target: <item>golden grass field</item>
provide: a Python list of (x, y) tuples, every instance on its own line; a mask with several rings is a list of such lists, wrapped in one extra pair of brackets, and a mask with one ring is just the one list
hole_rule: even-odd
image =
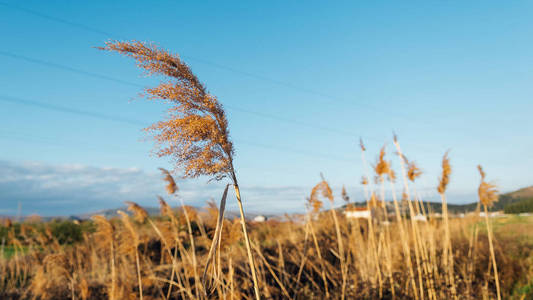
[[(202, 278), (215, 228), (218, 211), (213, 204), (208, 210), (199, 212), (189, 208), (168, 211), (163, 207), (164, 216), (148, 217), (137, 214), (137, 221), (129, 217), (115, 218), (108, 221), (97, 216), (94, 220), (72, 225), (83, 229), (83, 240), (72, 244), (60, 243), (51, 230), (52, 223), (25, 222), (6, 228), (9, 236), (0, 262), (1, 286), (0, 299), (139, 299), (141, 285), (143, 299), (253, 299), (254, 292), (239, 220), (223, 220), (220, 248), (203, 285)], [(398, 224), (394, 222), (387, 226), (373, 223), (374, 239), (370, 234), (367, 220), (348, 220), (337, 211), (337, 217), (342, 239), (345, 268), (341, 267), (335, 224), (331, 211), (324, 211), (310, 218), (248, 224), (257, 271), (260, 295), (265, 299), (293, 299), (342, 298), (343, 275), (346, 279), (345, 299), (412, 299), (416, 298), (399, 234)], [(485, 224), (482, 218), (474, 217), (450, 219), (454, 268), (454, 283), (458, 299), (494, 299), (496, 294)], [(495, 251), (503, 299), (531, 299), (533, 292), (533, 217), (507, 216), (493, 219)], [(446, 276), (446, 266), (443, 260), (444, 232), (442, 219), (431, 219), (426, 223), (419, 223), (420, 238), (423, 244), (419, 268), (417, 263), (414, 238), (408, 241), (418, 297), (444, 299), (453, 298), (451, 284)]]

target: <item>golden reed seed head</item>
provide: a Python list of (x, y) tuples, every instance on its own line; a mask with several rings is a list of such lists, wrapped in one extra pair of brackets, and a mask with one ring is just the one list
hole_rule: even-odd
[(170, 195), (174, 194), (175, 192), (179, 190), (177, 184), (176, 184), (174, 179), (169, 171), (163, 168), (159, 168), (159, 170), (163, 173), (164, 177), (163, 180), (167, 182), (166, 189), (167, 193)]
[(148, 218), (148, 214), (146, 210), (137, 204), (133, 202), (129, 201), (125, 201), (125, 202), (128, 206), (127, 210), (131, 211), (133, 213), (134, 217), (135, 220), (140, 223), (144, 223), (147, 218)]
[(391, 163), (390, 162), (385, 160), (385, 156), (386, 154), (385, 149), (385, 145), (381, 148), (379, 156), (376, 163), (373, 167), (376, 174), (376, 178), (375, 179), (376, 183), (377, 183), (382, 180), (384, 175), (387, 176), (388, 181), (394, 182), (396, 178), (396, 175), (394, 171), (391, 167)]
[(100, 215), (96, 215), (91, 218), (97, 226), (97, 228), (96, 235), (97, 235), (103, 238), (107, 241), (113, 238), (114, 228), (112, 224), (104, 216)]
[(362, 138), (360, 138), (359, 144), (361, 149), (363, 152), (366, 151), (366, 147), (364, 145)]
[(364, 185), (368, 185), (369, 183), (369, 182), (366, 176), (362, 176), (361, 180), (361, 184)]
[(448, 156), (448, 152), (447, 151), (443, 157), (442, 164), (442, 173), (440, 178), (439, 179), (439, 184), (437, 188), (437, 189), (440, 194), (444, 194), (449, 183), (450, 176), (452, 171)]
[(407, 176), (410, 181), (414, 182), (416, 179), (417, 178), (421, 176), (423, 172), (419, 169), (415, 162), (410, 162), (406, 160), (408, 162), (407, 165)]
[(169, 77), (171, 81), (162, 83), (156, 87), (145, 89), (147, 98), (164, 100), (172, 105), (168, 110), (169, 119), (154, 124), (144, 130), (152, 134), (158, 147), (157, 156), (170, 156), (175, 162), (176, 168), (184, 171), (184, 177), (196, 177), (202, 175), (212, 176), (216, 181), (234, 173), (232, 163), (234, 148), (229, 136), (228, 124), (224, 109), (215, 96), (209, 94), (204, 86), (194, 74), (187, 64), (182, 61), (179, 56), (158, 48), (154, 45), (135, 41), (126, 42), (110, 41), (103, 47), (97, 47), (101, 50), (117, 52), (136, 60), (139, 67), (145, 70), (148, 75), (161, 75)]
[(376, 163), (373, 167), (375, 172), (377, 176), (381, 177), (384, 175), (388, 175), (391, 171), (390, 167), (390, 163), (386, 161), (385, 160), (384, 158), (386, 154), (385, 149), (385, 145), (381, 148), (379, 156)]
[(130, 234), (133, 240), (133, 245), (136, 247), (139, 243), (139, 237), (130, 219), (129, 215), (122, 211), (118, 210), (117, 212), (121, 217), (123, 223), (125, 227)]
[(347, 193), (345, 186), (343, 185), (341, 194), (342, 198), (345, 202), (349, 202), (350, 199)]
[(482, 165), (478, 165), (478, 170), (481, 176), (481, 181), (480, 185), (478, 189), (478, 194), (480, 202), (484, 205), (488, 207), (491, 207), (494, 203), (498, 201), (498, 191), (495, 184), (490, 183), (486, 182), (485, 179), (486, 175), (481, 166)]
[(160, 206), (160, 212), (162, 216), (166, 216), (172, 218), (174, 217), (174, 212), (172, 209), (161, 196), (157, 196), (159, 200)]
[(322, 207), (323, 206), (323, 202), (316, 198), (314, 198), (308, 197), (307, 200), (308, 203), (307, 204), (311, 209), (312, 213), (318, 213)]
[(334, 199), (332, 191), (329, 185), (325, 179), (324, 178), (322, 174), (321, 175), (322, 179), (323, 180), (313, 187), (310, 197), (308, 199), (308, 203), (312, 208), (313, 213), (314, 213), (318, 212), (321, 208), (323, 204), (321, 200), (320, 201), (319, 196), (321, 196), (328, 199), (332, 204), (334, 200)]
[(477, 168), (479, 172), (481, 177), (481, 181), (485, 181), (484, 180), (486, 176), (486, 175), (481, 165), (478, 165)]
[(490, 207), (496, 202), (498, 201), (498, 191), (495, 185), (484, 181), (482, 181), (478, 189), (478, 193), (480, 201), (483, 205)]
[(315, 199), (314, 200), (318, 201), (318, 197), (321, 195), (322, 197), (326, 198), (331, 202), (333, 203), (334, 199), (332, 191), (327, 181), (323, 180), (314, 187), (313, 187), (310, 198), (311, 200)]

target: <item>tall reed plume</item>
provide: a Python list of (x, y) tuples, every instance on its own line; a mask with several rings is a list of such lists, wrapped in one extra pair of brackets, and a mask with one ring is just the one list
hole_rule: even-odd
[(501, 298), (500, 285), (499, 281), (498, 270), (495, 256), (493, 244), (493, 237), (492, 228), (490, 224), (488, 207), (493, 206), (494, 202), (498, 202), (498, 191), (495, 185), (487, 182), (485, 180), (486, 175), (481, 166), (482, 165), (478, 165), (478, 170), (481, 176), (481, 181), (478, 190), (479, 199), (482, 204), (484, 208), (489, 244), (489, 250), (490, 250), (494, 274), (498, 300), (502, 299)]
[(178, 55), (172, 54), (153, 45), (135, 41), (130, 42), (110, 41), (104, 47), (100, 47), (101, 50), (114, 51), (132, 58), (136, 60), (139, 67), (145, 70), (148, 75), (162, 75), (170, 78), (170, 81), (161, 84), (154, 88), (145, 89), (148, 99), (163, 99), (172, 104), (168, 111), (169, 116), (167, 120), (158, 122), (145, 129), (152, 134), (159, 148), (156, 153), (160, 156), (170, 156), (174, 161), (177, 169), (183, 172), (184, 177), (196, 177), (203, 175), (208, 176), (215, 180), (220, 180), (227, 177), (232, 181), (239, 206), (242, 228), (250, 266), (256, 299), (260, 298), (259, 287), (254, 260), (246, 226), (246, 221), (238, 183), (233, 164), (234, 152), (234, 147), (229, 135), (228, 123), (224, 109), (216, 97), (207, 92), (205, 87)]
[(337, 238), (338, 250), (338, 257), (340, 261), (341, 268), (342, 284), (341, 299), (344, 299), (346, 292), (347, 270), (345, 253), (340, 228), (339, 222), (337, 217), (337, 213), (333, 207), (334, 202), (334, 198), (332, 190), (328, 183), (325, 179), (321, 173), (322, 181), (313, 187), (310, 197), (312, 202), (317, 202), (320, 195), (325, 198), (328, 199), (331, 205), (331, 209), (330, 210), (334, 221)]
[(450, 180), (450, 176), (452, 171), (450, 163), (448, 156), (448, 152), (446, 152), (442, 160), (442, 171), (437, 188), (438, 193), (441, 195), (442, 205), (442, 215), (444, 223), (445, 236), (443, 248), (444, 256), (444, 264), (446, 268), (447, 274), (447, 280), (451, 286), (452, 298), (457, 299), (454, 270), (454, 266), (453, 247), (451, 241), (448, 210), (445, 193)]

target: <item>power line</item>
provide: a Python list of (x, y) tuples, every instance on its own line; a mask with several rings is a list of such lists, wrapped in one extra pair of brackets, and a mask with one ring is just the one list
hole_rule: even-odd
[[(314, 95), (363, 107), (366, 109), (384, 113), (393, 118), (398, 117), (403, 119), (408, 122), (415, 122), (412, 118), (402, 115), (397, 112), (391, 113), (384, 110), (378, 109), (372, 106), (359, 103), (355, 103), (317, 91), (305, 88), (286, 82), (244, 71), (203, 59), (187, 55), (181, 55), (184, 57), (220, 69), (271, 83)], [(101, 79), (112, 81), (123, 84), (144, 88), (144, 86), (139, 84), (126, 81), (120, 79), (75, 68), (24, 56), (0, 50), (0, 54), (13, 58), (61, 69)], [(1, 5), (33, 15), (69, 26), (75, 27), (86, 31), (110, 37), (115, 37), (124, 38), (119, 35), (80, 23), (52, 16), (33, 10), (4, 2), (0, 2)], [(277, 115), (254, 111), (228, 105), (224, 105), (229, 109), (255, 115), (261, 117), (289, 123), (303, 127), (313, 128), (318, 130), (330, 132), (356, 138), (362, 136), (349, 132), (329, 127), (315, 125), (287, 118), (281, 117)], [(364, 137), (365, 140), (372, 140), (380, 143), (384, 140), (371, 137)]]
[[(16, 54), (6, 51), (0, 50), (0, 54), (7, 57), (28, 62), (75, 73), (99, 79), (106, 80), (126, 85), (143, 88), (143, 85), (108, 76), (60, 64), (31, 57)], [(233, 110), (265, 118), (292, 124), (303, 127), (311, 128), (319, 130), (338, 134), (354, 138), (360, 135), (358, 135), (344, 130), (340, 130), (335, 128), (318, 125), (287, 118), (272, 114), (250, 110), (231, 105), (223, 105), (231, 110)], [(369, 137), (364, 138), (366, 139), (381, 142), (381, 140)]]
[[(99, 119), (109, 121), (124, 123), (131, 125), (142, 126), (146, 126), (146, 123), (139, 120), (128, 119), (116, 116), (102, 114), (83, 110), (75, 109), (63, 106), (53, 105), (37, 101), (29, 100), (0, 94), (0, 101), (36, 107), (44, 109), (66, 113), (75, 114)], [(347, 162), (353, 162), (357, 160), (344, 157), (338, 157), (327, 154), (292, 148), (288, 148), (271, 145), (261, 144), (254, 142), (239, 139), (239, 143), (245, 144), (256, 147), (285, 152), (291, 152), (297, 154), (328, 159), (333, 160)]]
[[(273, 150), (284, 152), (291, 152), (297, 154), (309, 156), (314, 157), (322, 157), (323, 154), (311, 151), (291, 148), (287, 147), (274, 146), (270, 145), (253, 142), (242, 140), (237, 140), (238, 143), (247, 145), (257, 147)], [(328, 155), (328, 159), (344, 162), (353, 162), (357, 160), (354, 158), (352, 159), (344, 157)]]
[(44, 109), (52, 110), (67, 113), (75, 114), (99, 119), (103, 120), (123, 123), (131, 125), (141, 126), (145, 126), (148, 124), (141, 121), (130, 119), (120, 117), (82, 110), (61, 106), (35, 101), (0, 94), (0, 101), (37, 107)]
[[(354, 103), (345, 99), (334, 96), (318, 91), (301, 87), (288, 82), (282, 81), (264, 76), (236, 69), (232, 67), (213, 62), (200, 58), (188, 55), (183, 55), (181, 56), (219, 69), (224, 70), (252, 78), (272, 83), (277, 85), (286, 87), (291, 89), (329, 99), (338, 102), (342, 102), (347, 104), (361, 107), (368, 110), (383, 113), (393, 118), (401, 118), (408, 122), (413, 122), (413, 119), (407, 116), (399, 114), (397, 111), (393, 113), (370, 105), (359, 103)], [(120, 35), (114, 34), (97, 28), (80, 23), (52, 16), (33, 10), (19, 6), (2, 2), (0, 4), (10, 8), (22, 11), (32, 15), (84, 30), (90, 32), (106, 36), (108, 38), (113, 37), (124, 38)]]
[(55, 17), (41, 13), (37, 11), (29, 9), (16, 5), (4, 2), (0, 2), (0, 6), (1, 5), (27, 13), (36, 16), (53, 21), (82, 29), (86, 31), (108, 36), (110, 37), (114, 35), (102, 30), (85, 25), (80, 23), (74, 22), (60, 18)]
[(99, 74), (68, 66), (56, 63), (30, 57), (16, 54), (6, 51), (0, 50), (0, 55), (1, 55), (15, 59), (24, 61), (49, 67), (63, 70), (72, 72), (91, 77), (110, 81), (126, 85), (132, 86), (139, 87), (143, 88), (144, 86), (140, 84), (130, 82), (116, 78), (101, 74)]

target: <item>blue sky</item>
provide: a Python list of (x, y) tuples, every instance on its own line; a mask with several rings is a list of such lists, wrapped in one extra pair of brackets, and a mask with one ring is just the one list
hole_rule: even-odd
[[(381, 146), (386, 142), (395, 167), (399, 164), (392, 152), (391, 131), (397, 132), (406, 156), (417, 161), (425, 173), (416, 186), (433, 198), (442, 155), (449, 149), (454, 172), (450, 186), (450, 202), (474, 201), (479, 179), (475, 166), (481, 163), (503, 192), (531, 185), (533, 110), (533, 41), (533, 21), (530, 17), (533, 3), (513, 1), (504, 3), (473, 1), (365, 2), (263, 2), (93, 1), (84, 3), (71, 1), (1, 1), (0, 5), (0, 166), (0, 212), (13, 212), (20, 201), (24, 213), (52, 214), (120, 206), (123, 200), (134, 199), (145, 205), (155, 205), (154, 194), (162, 191), (156, 167), (172, 168), (167, 160), (149, 156), (153, 145), (140, 129), (164, 116), (165, 106), (138, 97), (143, 88), (157, 84), (157, 78), (146, 78), (129, 59), (94, 49), (110, 39), (150, 41), (181, 55), (208, 88), (226, 106), (236, 150), (236, 167), (248, 209), (282, 212), (302, 210), (304, 198), (323, 172), (338, 193), (344, 183), (355, 200), (362, 200), (359, 183), (362, 169), (357, 141), (361, 135), (368, 146), (367, 157), (373, 162)], [(208, 186), (205, 178), (184, 182), (187, 203), (201, 205), (211, 196), (218, 197), (218, 185)], [(105, 186), (98, 179), (125, 173), (122, 183), (118, 175)], [(38, 205), (62, 197), (71, 204)], [(72, 180), (68, 189), (63, 183), (63, 176)], [(92, 186), (80, 184), (90, 177)]]

